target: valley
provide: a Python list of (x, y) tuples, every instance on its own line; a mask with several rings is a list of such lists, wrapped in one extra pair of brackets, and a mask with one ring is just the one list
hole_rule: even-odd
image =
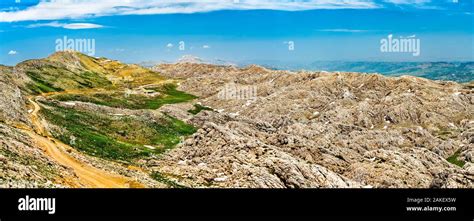
[[(49, 59), (53, 60), (52, 64), (44, 65), (48, 69), (36, 68), (32, 71), (25, 71), (31, 80), (21, 84), (26, 92), (24, 99), (30, 103), (25, 105), (29, 116), (28, 125), (15, 123), (14, 127), (29, 136), (33, 143), (49, 158), (61, 166), (66, 167), (73, 173), (72, 177), (57, 177), (70, 187), (103, 188), (137, 188), (166, 186), (155, 181), (151, 175), (136, 162), (154, 154), (158, 154), (178, 144), (182, 136), (188, 135), (194, 132), (194, 128), (170, 116), (148, 112), (147, 109), (155, 109), (167, 103), (176, 103), (191, 100), (197, 97), (176, 90), (175, 82), (165, 80), (153, 73), (144, 81), (144, 85), (130, 83), (131, 76), (113, 78), (123, 73), (114, 73), (110, 70), (100, 70), (103, 74), (92, 71), (86, 72), (89, 78), (84, 78), (83, 64), (95, 65), (93, 58), (77, 53), (70, 53), (53, 54)], [(55, 56), (72, 56), (72, 64), (77, 66), (65, 68), (61, 63), (63, 60), (58, 64)], [(82, 107), (76, 107), (76, 103), (82, 103)], [(137, 71), (147, 72), (146, 70), (137, 68)], [(68, 73), (61, 78), (56, 75)], [(144, 182), (139, 181), (142, 177), (146, 177)], [(113, 110), (105, 110), (108, 106)], [(126, 78), (125, 83), (120, 80)], [(127, 175), (123, 174), (125, 170)]]

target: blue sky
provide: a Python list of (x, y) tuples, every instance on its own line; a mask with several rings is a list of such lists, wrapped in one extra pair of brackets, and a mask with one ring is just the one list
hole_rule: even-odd
[[(0, 64), (12, 65), (27, 59), (44, 57), (56, 51), (57, 39), (93, 39), (95, 43), (94, 56), (102, 56), (134, 63), (145, 61), (173, 61), (184, 55), (192, 55), (207, 59), (220, 59), (230, 61), (272, 60), (286, 62), (305, 62), (333, 60), (354, 61), (474, 61), (474, 32), (473, 1), (469, 0), (359, 0), (308, 0), (304, 1), (274, 0), (203, 0), (199, 1), (195, 0), (130, 0), (126, 1), (58, 0), (52, 1), (22, 0), (18, 3), (13, 0), (0, 0)], [(381, 52), (381, 39), (387, 39), (390, 34), (395, 39), (403, 38), (419, 40), (420, 52), (418, 57), (409, 52)], [(179, 50), (180, 41), (184, 42), (185, 50)]]

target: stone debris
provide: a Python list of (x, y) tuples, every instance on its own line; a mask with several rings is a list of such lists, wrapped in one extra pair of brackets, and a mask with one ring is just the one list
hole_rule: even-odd
[[(472, 162), (474, 154), (474, 119), (473, 89), (457, 83), (434, 81), (408, 76), (398, 77), (386, 77), (374, 74), (274, 71), (255, 66), (240, 69), (228, 66), (215, 66), (204, 64), (160, 64), (161, 73), (169, 77), (185, 78), (179, 89), (199, 96), (201, 102), (219, 111), (215, 112), (204, 111), (187, 120), (201, 129), (181, 144), (158, 159), (149, 161), (155, 166), (150, 168), (179, 178), (179, 182), (192, 187), (204, 187), (300, 188), (305, 187), (344, 188), (445, 188), (474, 188), (474, 178)], [(246, 100), (223, 100), (218, 97), (219, 90), (228, 82), (257, 87), (258, 97), (248, 106)], [(460, 159), (468, 163), (462, 168), (445, 160), (457, 152)], [(206, 163), (205, 167), (179, 163), (181, 159), (187, 159), (192, 162)], [(226, 174), (226, 179), (215, 175), (220, 172)], [(462, 92), (453, 97), (453, 91)], [(238, 116), (230, 114), (239, 112)]]

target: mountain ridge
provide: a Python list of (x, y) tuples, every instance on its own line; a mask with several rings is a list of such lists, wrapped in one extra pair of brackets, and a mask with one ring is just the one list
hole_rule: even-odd
[(313, 71), (344, 72), (377, 73), (388, 76), (395, 76), (408, 75), (422, 77), (433, 80), (453, 81), (463, 83), (474, 81), (474, 61), (461, 61), (457, 62), (453, 61), (411, 62), (383, 61), (326, 61), (304, 62), (287, 62), (276, 60), (257, 60), (235, 61), (227, 61), (218, 59), (208, 60), (191, 55), (184, 55), (183, 57), (174, 62), (143, 62), (138, 64), (148, 68), (162, 64), (189, 63), (197, 63), (228, 66), (235, 66), (241, 68), (252, 65), (257, 65), (275, 70), (281, 70), (302, 71), (300, 70)]

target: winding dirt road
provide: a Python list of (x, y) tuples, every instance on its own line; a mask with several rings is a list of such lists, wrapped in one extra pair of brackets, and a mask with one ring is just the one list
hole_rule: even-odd
[(25, 130), (37, 143), (40, 146), (45, 150), (46, 154), (62, 165), (73, 169), (78, 178), (78, 182), (77, 186), (89, 188), (126, 188), (135, 187), (140, 188), (145, 186), (126, 177), (109, 173), (105, 171), (95, 168), (67, 154), (66, 150), (71, 150), (73, 148), (48, 135), (42, 123), (38, 113), (41, 108), (39, 104), (30, 98), (29, 100), (35, 108), (30, 114), (31, 120), (35, 128), (35, 132), (29, 130)]

